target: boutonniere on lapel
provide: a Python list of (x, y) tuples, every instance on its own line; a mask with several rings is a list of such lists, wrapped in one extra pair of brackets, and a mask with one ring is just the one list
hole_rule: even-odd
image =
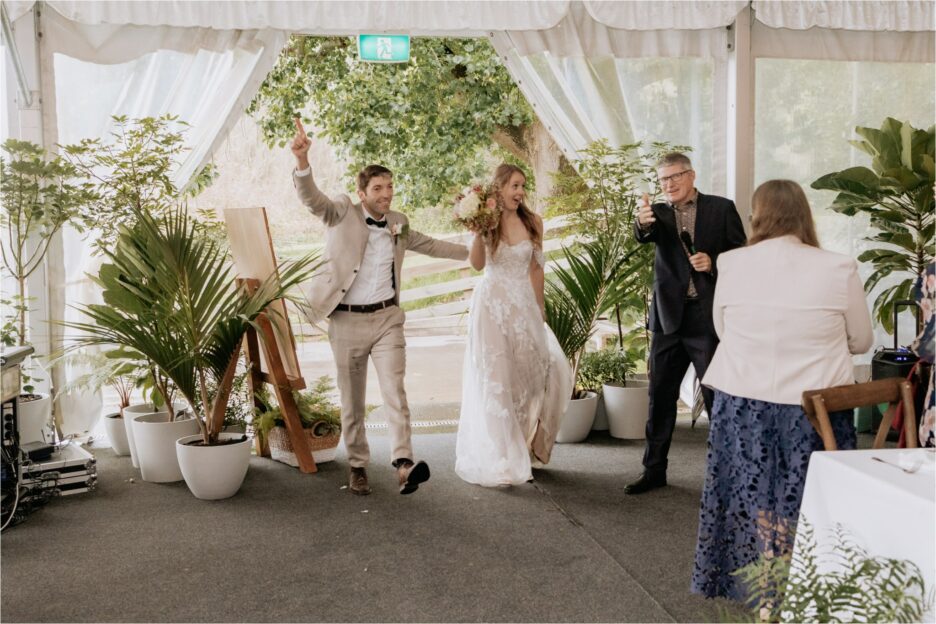
[(395, 244), (397, 242), (398, 238), (402, 237), (404, 238), (408, 236), (409, 230), (409, 224), (395, 223), (389, 226), (389, 231)]

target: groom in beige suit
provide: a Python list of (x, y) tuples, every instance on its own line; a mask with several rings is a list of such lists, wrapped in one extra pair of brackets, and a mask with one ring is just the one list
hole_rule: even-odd
[(300, 201), (327, 226), (324, 266), (307, 286), (308, 318), (313, 324), (329, 317), (328, 335), (337, 366), (338, 386), (341, 394), (342, 430), (351, 468), (348, 488), (355, 494), (365, 495), (370, 493), (366, 470), (370, 457), (365, 431), (365, 395), (368, 358), (373, 360), (389, 421), (393, 465), (397, 470), (401, 494), (409, 494), (430, 477), (429, 466), (423, 461), (415, 462), (411, 444), (410, 415), (404, 387), (405, 360), (404, 313), (399, 306), (402, 262), (406, 251), (411, 250), (431, 256), (464, 260), (469, 256), (466, 246), (439, 241), (409, 229), (407, 216), (390, 210), (393, 195), (392, 172), (379, 165), (370, 165), (358, 174), (357, 193), (361, 203), (355, 203), (345, 194), (330, 200), (314, 185), (308, 155), (311, 142), (297, 117), (297, 132), (290, 147), (297, 161), (293, 177)]

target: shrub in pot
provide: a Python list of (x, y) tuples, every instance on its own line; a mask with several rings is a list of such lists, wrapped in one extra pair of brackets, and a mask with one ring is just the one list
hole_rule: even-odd
[[(341, 427), (341, 409), (329, 397), (335, 388), (329, 376), (321, 376), (310, 389), (293, 393), (295, 399), (303, 429), (308, 438), (310, 450), (316, 463), (328, 462), (334, 459), (336, 449), (340, 441)], [(258, 415), (255, 425), (256, 434), (268, 443), (272, 459), (297, 467), (298, 465), (282, 416), (281, 407), (271, 404), (269, 397), (264, 395), (262, 402), (269, 407)]]
[[(80, 229), (81, 225), (77, 220), (82, 207), (94, 199), (94, 191), (80, 171), (62, 158), (48, 155), (43, 147), (30, 142), (10, 138), (2, 144), (3, 155), (0, 159), (0, 186), (3, 190), (0, 223), (4, 231), (3, 240), (2, 267), (15, 282), (15, 293), (1, 301), (4, 312), (0, 339), (4, 346), (31, 345), (29, 333), (30, 302), (34, 299), (29, 292), (29, 278), (42, 264), (54, 236), (69, 221)], [(21, 368), (22, 390), (19, 397), (22, 443), (36, 441), (43, 437), (42, 431), (51, 421), (52, 400), (48, 394), (36, 391), (30, 358)]]

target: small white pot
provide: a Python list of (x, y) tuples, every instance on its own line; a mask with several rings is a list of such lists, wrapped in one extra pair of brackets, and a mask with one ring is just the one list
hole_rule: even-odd
[(112, 449), (117, 456), (126, 456), (130, 454), (130, 449), (124, 421), (119, 412), (104, 415), (104, 420), (105, 430)]
[[(165, 409), (156, 410), (151, 402), (129, 405), (123, 410), (124, 416), (123, 421), (125, 426), (132, 464), (136, 468), (140, 467), (137, 451), (136, 442), (133, 433), (133, 425), (135, 417), (144, 414), (165, 414)], [(185, 401), (175, 401), (174, 405), (176, 412), (186, 409), (188, 406)]]
[(583, 441), (588, 435), (594, 422), (598, 399), (597, 393), (588, 391), (584, 398), (570, 400), (560, 425), (556, 438), (556, 443), (574, 443)]
[(135, 438), (142, 480), (152, 482), (173, 482), (182, 480), (183, 476), (177, 458), (175, 443), (178, 439), (195, 434), (199, 431), (197, 421), (189, 415), (183, 415), (170, 422), (167, 413), (138, 415), (134, 417), (133, 434)]
[(22, 398), (18, 398), (17, 407), (17, 424), (20, 445), (35, 442), (45, 442), (48, 426), (51, 420), (51, 411), (52, 403), (49, 393), (36, 393), (41, 395), (41, 398), (23, 402)]
[(152, 403), (143, 403), (127, 406), (123, 412), (124, 416), (123, 420), (132, 463), (133, 467), (139, 468), (139, 463), (136, 445), (132, 430), (133, 420), (136, 416), (146, 414), (156, 414), (161, 413), (154, 409)]
[(608, 420), (610, 436), (621, 439), (644, 439), (647, 419), (649, 402), (648, 389), (649, 382), (645, 380), (627, 380), (626, 385), (609, 384), (603, 385), (603, 394)]
[[(180, 468), (186, 483), (193, 495), (197, 498), (205, 500), (215, 500), (231, 497), (240, 489), (249, 467), (252, 440), (248, 438), (234, 443), (212, 446), (189, 445), (189, 442), (202, 440), (201, 435), (193, 435), (176, 440), (176, 451)], [(219, 438), (223, 440), (239, 439), (244, 435), (235, 433), (220, 433)]]

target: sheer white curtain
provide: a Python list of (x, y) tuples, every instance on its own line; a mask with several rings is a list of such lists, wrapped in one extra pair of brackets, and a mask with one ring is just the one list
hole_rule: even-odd
[[(45, 111), (47, 131), (52, 129), (55, 143), (66, 144), (85, 138), (108, 137), (112, 126), (111, 115), (124, 115), (134, 118), (172, 113), (190, 125), (184, 140), (189, 150), (174, 174), (176, 183), (183, 186), (202, 165), (240, 115), (276, 59), (287, 38), (282, 31), (253, 31), (100, 25), (94, 26), (72, 22), (52, 11), (45, 12), (42, 60), (46, 67), (44, 93), (54, 95), (54, 104)], [(70, 306), (93, 301), (98, 295), (86, 275), (96, 271), (101, 261), (90, 253), (89, 242), (70, 229), (63, 232), (61, 244), (49, 257), (49, 279), (51, 286), (50, 319), (77, 320), (81, 315)], [(93, 397), (68, 395), (61, 397), (57, 409), (57, 424), (64, 435), (92, 430), (101, 410)], [(60, 369), (52, 381), (59, 388), (80, 371)], [(64, 339), (60, 330), (52, 343)]]
[[(887, 116), (910, 122), (917, 128), (928, 128), (936, 117), (936, 66), (934, 62), (936, 3), (929, 1), (872, 2), (852, 0), (838, 2), (756, 0), (752, 4), (757, 19), (752, 29), (752, 54), (755, 58), (755, 185), (772, 178), (795, 179), (805, 190), (813, 209), (822, 246), (855, 258), (872, 245), (863, 239), (873, 233), (865, 216), (848, 217), (829, 210), (836, 193), (810, 189), (810, 184), (821, 175), (853, 166), (870, 166), (870, 157), (849, 145), (856, 126), (879, 127)], [(898, 331), (901, 344), (909, 343), (915, 332), (912, 316), (902, 314)], [(869, 308), (881, 290), (902, 280), (902, 275), (883, 280), (868, 296)], [(876, 326), (875, 346), (891, 346), (893, 338)], [(861, 262), (858, 269), (864, 279), (871, 273), (871, 266)], [(856, 359), (867, 363), (871, 353)]]
[[(492, 42), (517, 82), (570, 161), (590, 142), (605, 137), (615, 146), (641, 140), (662, 140), (691, 146), (701, 190), (724, 194), (726, 177), (725, 148), (725, 86), (729, 33), (724, 27), (746, 2), (707, 2), (696, 7), (674, 2), (630, 3), (588, 2), (571, 4), (568, 16), (554, 28), (542, 31), (512, 31), (491, 33)], [(722, 27), (713, 27), (713, 14), (699, 10), (703, 5), (716, 10), (714, 20)], [(692, 30), (667, 30), (677, 24)]]

